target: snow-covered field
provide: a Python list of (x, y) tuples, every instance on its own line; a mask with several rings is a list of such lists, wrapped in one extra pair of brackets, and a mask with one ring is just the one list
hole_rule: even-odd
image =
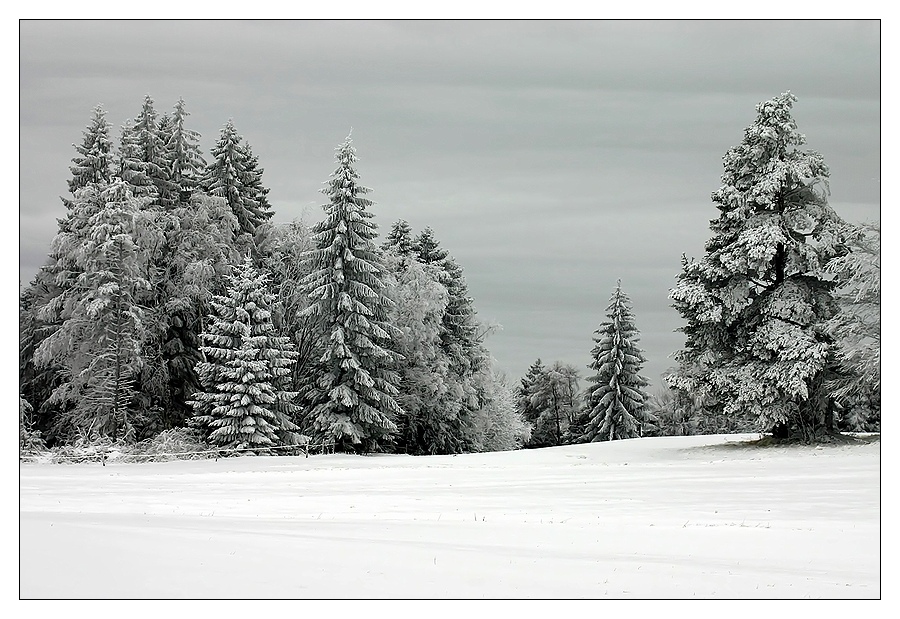
[(135, 464), (20, 465), (20, 598), (880, 598), (880, 443), (815, 447), (752, 447), (740, 444), (757, 434), (642, 439), (524, 451), (435, 457), (322, 455), (308, 457), (249, 457), (218, 460)]

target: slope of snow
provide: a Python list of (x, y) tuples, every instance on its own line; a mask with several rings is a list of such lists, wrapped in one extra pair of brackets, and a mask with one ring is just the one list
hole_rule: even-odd
[(751, 447), (740, 443), (757, 435), (651, 438), (513, 452), (430, 457), (329, 455), (304, 457), (249, 457), (218, 460), (135, 464), (20, 465), (20, 597), (25, 598), (404, 598), (880, 598), (880, 443), (815, 447)]

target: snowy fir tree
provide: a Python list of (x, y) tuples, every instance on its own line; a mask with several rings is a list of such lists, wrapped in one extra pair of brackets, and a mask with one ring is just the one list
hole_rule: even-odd
[(528, 446), (538, 446), (530, 443), (542, 442), (536, 436), (536, 429), (540, 415), (540, 410), (536, 408), (532, 401), (532, 394), (534, 390), (534, 386), (546, 370), (540, 357), (530, 366), (525, 376), (520, 380), (520, 384), (516, 390), (516, 406), (519, 413), (531, 429)]
[(316, 249), (308, 253), (305, 261), (311, 271), (303, 283), (312, 304), (303, 313), (319, 321), (323, 354), (318, 362), (318, 377), (305, 396), (312, 407), (310, 422), (315, 433), (335, 442), (338, 448), (370, 451), (385, 447), (397, 430), (395, 421), (402, 411), (396, 401), (398, 378), (395, 368), (400, 356), (392, 350), (392, 340), (397, 337), (397, 330), (386, 322), (390, 302), (384, 293), (384, 270), (375, 244), (376, 228), (372, 222), (371, 201), (364, 197), (370, 190), (359, 184), (355, 165), (357, 157), (349, 136), (336, 150), (337, 168), (322, 191), (330, 200), (324, 207), (326, 217), (313, 228)]
[(152, 179), (149, 172), (149, 164), (144, 160), (145, 151), (140, 140), (140, 133), (134, 129), (132, 121), (128, 121), (121, 128), (118, 148), (115, 154), (113, 168), (115, 175), (129, 184), (134, 195), (140, 197), (148, 197), (152, 198), (148, 205), (155, 203), (158, 197), (157, 188)]
[(699, 261), (683, 259), (682, 271), (669, 298), (687, 324), (681, 329), (686, 337), (685, 347), (675, 355), (680, 367), (666, 378), (671, 386), (686, 394), (707, 396), (718, 403), (725, 415), (752, 414), (760, 429), (782, 437), (795, 436), (808, 440), (832, 430), (833, 408), (827, 384), (835, 346), (823, 326), (836, 313), (831, 276), (825, 272), (828, 262), (843, 252), (841, 221), (828, 204), (823, 190), (829, 173), (820, 153), (798, 150), (805, 141), (790, 113), (796, 98), (788, 92), (758, 105), (756, 121), (745, 130), (743, 142), (726, 152), (721, 188), (712, 195), (720, 216), (709, 224), (713, 236), (706, 242), (704, 257)]
[(78, 154), (72, 161), (70, 168), (72, 175), (68, 182), (69, 191), (73, 195), (79, 190), (93, 183), (105, 184), (110, 182), (111, 177), (113, 158), (113, 146), (110, 136), (110, 125), (106, 119), (106, 114), (101, 105), (97, 105), (93, 111), (91, 123), (83, 133), (83, 142), (79, 145), (72, 144)]
[(829, 384), (841, 408), (840, 425), (855, 431), (870, 431), (880, 429), (881, 357), (881, 328), (880, 223), (866, 223), (858, 225), (847, 225), (847, 244), (851, 251), (830, 261), (826, 269), (835, 275), (840, 283), (836, 296), (839, 306), (839, 312), (826, 323), (827, 332), (836, 339), (840, 369)]
[(405, 220), (401, 219), (394, 223), (390, 231), (382, 245), (382, 249), (386, 251), (390, 251), (402, 257), (407, 257), (414, 254), (414, 243), (410, 224)]
[(178, 200), (177, 189), (170, 177), (166, 146), (167, 138), (160, 129), (159, 118), (151, 97), (146, 95), (140, 113), (125, 129), (131, 134), (123, 139), (128, 145), (128, 156), (142, 163), (142, 169), (147, 181), (155, 187), (155, 204), (164, 209), (172, 208)]
[(262, 171), (258, 166), (258, 160), (237, 132), (230, 119), (223, 128), (219, 138), (212, 150), (212, 160), (208, 165), (200, 183), (205, 192), (210, 195), (225, 198), (238, 220), (241, 232), (254, 236), (259, 226), (268, 221), (272, 214), (266, 196), (267, 190), (262, 185), (261, 179)]
[(284, 388), (297, 354), (287, 338), (275, 336), (270, 307), (275, 296), (268, 291), (265, 275), (258, 273), (248, 256), (239, 266), (228, 287), (226, 295), (217, 297), (212, 303), (214, 311), (207, 329), (201, 336), (205, 344), (202, 348), (206, 360), (198, 364), (197, 370), (203, 390), (194, 395), (193, 404), (197, 413), (192, 424), (203, 429), (209, 442), (221, 447), (240, 449), (254, 449), (298, 443), (297, 427), (292, 418), (300, 408), (293, 402), (297, 394)]
[(607, 319), (596, 329), (589, 368), (596, 372), (587, 378), (591, 384), (586, 391), (587, 421), (581, 441), (591, 442), (642, 437), (642, 424), (651, 422), (649, 413), (644, 406), (647, 396), (643, 389), (650, 383), (639, 374), (646, 360), (637, 344), (639, 336), (629, 298), (622, 290), (620, 279), (607, 307)]
[(200, 134), (186, 127), (185, 122), (189, 114), (185, 108), (185, 103), (183, 99), (179, 99), (175, 105), (171, 121), (162, 132), (165, 140), (166, 159), (168, 163), (168, 175), (179, 194), (179, 199), (183, 202), (187, 201), (192, 191), (197, 188), (206, 166), (199, 144)]
[(56, 418), (55, 433), (60, 435), (80, 431), (95, 435), (134, 438), (128, 411), (132, 405), (135, 378), (143, 365), (142, 344), (145, 337), (144, 311), (137, 300), (139, 292), (151, 286), (143, 276), (147, 260), (135, 242), (135, 215), (149, 199), (134, 198), (127, 183), (114, 177), (109, 185), (91, 184), (75, 193), (75, 208), (82, 212), (91, 212), (86, 228), (78, 233), (62, 232), (54, 241), (59, 253), (70, 256), (78, 270), (76, 284), (50, 300), (37, 311), (38, 320), (58, 325), (36, 348), (33, 361), (38, 368), (52, 366), (60, 368), (62, 377), (46, 402), (61, 405), (61, 414)]
[[(79, 279), (84, 273), (77, 257), (91, 235), (91, 218), (104, 208), (100, 199), (101, 191), (110, 183), (115, 155), (109, 134), (110, 126), (101, 105), (94, 107), (90, 123), (84, 131), (81, 144), (73, 144), (76, 154), (69, 168), (72, 174), (68, 184), (71, 196), (61, 198), (67, 209), (65, 217), (58, 220), (58, 232), (52, 243), (47, 260), (29, 286), (22, 293), (20, 301), (20, 383), (22, 392), (35, 412), (36, 423), (47, 432), (59, 405), (58, 399), (50, 399), (57, 388), (69, 382), (67, 370), (58, 356), (39, 367), (34, 364), (34, 355), (43, 340), (59, 329), (81, 294)], [(81, 191), (90, 187), (90, 191)]]

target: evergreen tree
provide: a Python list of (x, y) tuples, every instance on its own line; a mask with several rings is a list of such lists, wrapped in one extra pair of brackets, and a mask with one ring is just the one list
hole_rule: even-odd
[(246, 166), (244, 178), (244, 185), (249, 193), (254, 196), (258, 204), (258, 213), (256, 216), (259, 220), (257, 227), (263, 223), (270, 220), (273, 214), (272, 207), (268, 200), (267, 196), (270, 190), (263, 185), (262, 178), (265, 169), (260, 167), (258, 155), (254, 154), (252, 147), (249, 143), (242, 144), (246, 162)]
[(140, 132), (136, 131), (131, 121), (127, 121), (121, 129), (118, 149), (115, 154), (114, 165), (114, 172), (116, 176), (130, 185), (133, 195), (143, 198), (148, 197), (152, 199), (147, 202), (147, 208), (158, 199), (158, 190), (150, 175), (150, 166), (145, 160), (143, 147), (140, 141)]
[(830, 261), (827, 270), (837, 276), (840, 286), (836, 292), (839, 308), (838, 313), (826, 323), (827, 332), (835, 339), (840, 370), (828, 385), (843, 409), (842, 418), (852, 420), (845, 424), (849, 430), (871, 430), (880, 427), (881, 357), (881, 331), (880, 222), (848, 226), (847, 243), (851, 251)]
[(179, 193), (179, 197), (182, 202), (186, 202), (191, 193), (197, 188), (206, 166), (199, 144), (200, 134), (186, 127), (184, 122), (189, 114), (186, 110), (184, 100), (180, 98), (174, 106), (174, 112), (166, 130), (162, 132), (166, 141), (165, 146), (169, 178)]
[(411, 227), (407, 221), (401, 219), (394, 223), (382, 246), (385, 251), (390, 251), (402, 257), (412, 256), (415, 253)]
[(700, 262), (683, 260), (682, 271), (670, 296), (687, 325), (681, 329), (686, 337), (685, 349), (675, 354), (680, 366), (668, 379), (671, 386), (687, 394), (706, 395), (721, 403), (725, 415), (752, 414), (763, 431), (771, 431), (778, 437), (797, 436), (808, 440), (831, 429), (833, 412), (826, 384), (835, 349), (823, 325), (834, 315), (833, 284), (824, 269), (829, 261), (842, 253), (841, 222), (816, 186), (825, 184), (829, 172), (820, 153), (797, 150), (805, 141), (790, 113), (795, 97), (788, 92), (758, 105), (756, 121), (745, 131), (743, 142), (726, 153), (721, 188), (711, 195), (721, 214), (709, 224), (713, 235), (706, 243), (706, 254)]
[(303, 314), (321, 321), (323, 354), (319, 361), (317, 381), (310, 387), (307, 397), (312, 406), (311, 421), (315, 432), (335, 441), (339, 447), (369, 450), (385, 446), (397, 429), (395, 421), (401, 410), (395, 399), (399, 377), (394, 368), (400, 357), (390, 348), (398, 332), (385, 321), (390, 303), (384, 292), (384, 271), (375, 245), (376, 229), (368, 209), (373, 203), (364, 196), (371, 190), (360, 185), (354, 165), (357, 158), (349, 136), (336, 150), (337, 168), (322, 191), (330, 200), (324, 207), (326, 217), (313, 228), (316, 248), (305, 259), (311, 271), (303, 283), (312, 304)]
[(170, 178), (169, 163), (167, 159), (166, 145), (167, 137), (160, 128), (160, 121), (151, 97), (146, 94), (140, 114), (126, 127), (131, 134), (128, 140), (129, 155), (142, 163), (146, 180), (155, 187), (155, 204), (164, 209), (171, 209), (178, 201), (177, 188)]
[(415, 253), (419, 261), (425, 264), (442, 263), (448, 256), (448, 252), (440, 247), (439, 243), (436, 239), (433, 231), (430, 227), (426, 227), (413, 242), (412, 249)]
[[(453, 445), (452, 451), (471, 451), (477, 449), (477, 417), (487, 410), (488, 394), (493, 388), (490, 366), (490, 355), (483, 343), (484, 338), (491, 329), (481, 329), (476, 317), (473, 300), (469, 295), (462, 269), (436, 239), (431, 228), (427, 228), (411, 242), (412, 234), (407, 223), (401, 220), (395, 224), (385, 246), (400, 257), (396, 271), (399, 278), (403, 278), (402, 272), (409, 264), (407, 256), (411, 256), (428, 271), (446, 291), (447, 300), (440, 323), (440, 356), (447, 363), (442, 380), (453, 397), (443, 403), (444, 411), (439, 417), (443, 420), (431, 429), (443, 428), (436, 435), (442, 437), (440, 444), (444, 450)], [(434, 442), (428, 449), (436, 449)]]
[(642, 424), (651, 422), (649, 412), (645, 410), (646, 395), (642, 388), (650, 384), (639, 373), (646, 360), (637, 345), (639, 333), (634, 324), (634, 317), (628, 297), (622, 290), (620, 279), (607, 307), (608, 320), (601, 323), (595, 334), (590, 368), (597, 373), (587, 379), (593, 384), (587, 389), (586, 398), (589, 414), (582, 442), (594, 442), (638, 437), (642, 435)]
[(534, 405), (532, 401), (533, 386), (538, 382), (546, 370), (540, 358), (530, 366), (525, 376), (520, 380), (520, 384), (516, 391), (517, 399), (517, 410), (526, 423), (530, 424), (531, 430), (530, 437), (526, 446), (539, 446), (531, 443), (540, 442), (535, 435), (536, 433), (540, 412)]
[(73, 431), (85, 431), (96, 434), (134, 438), (128, 413), (134, 393), (134, 379), (144, 362), (141, 347), (145, 334), (143, 322), (144, 311), (137, 300), (138, 291), (150, 285), (141, 275), (145, 270), (145, 259), (135, 242), (135, 216), (145, 201), (134, 197), (126, 183), (114, 177), (110, 185), (89, 185), (76, 193), (75, 205), (82, 212), (93, 212), (89, 219), (87, 236), (61, 232), (54, 241), (59, 254), (72, 256), (79, 273), (75, 285), (39, 308), (38, 319), (60, 325), (37, 348), (33, 357), (37, 368), (56, 366), (63, 369), (64, 378), (48, 399), (49, 403), (62, 405), (61, 413), (56, 420), (54, 434), (63, 435)]
[(213, 160), (208, 164), (200, 183), (205, 192), (210, 195), (225, 198), (238, 220), (241, 232), (254, 236), (258, 227), (267, 221), (271, 216), (271, 211), (266, 198), (267, 189), (262, 186), (261, 179), (262, 171), (258, 166), (258, 160), (237, 132), (230, 119), (223, 128), (217, 142), (212, 151)]
[(412, 250), (420, 263), (437, 266), (441, 269), (440, 281), (447, 290), (449, 296), (446, 312), (442, 319), (443, 325), (442, 343), (446, 351), (453, 356), (460, 372), (475, 373), (479, 368), (479, 362), (485, 362), (487, 356), (477, 336), (478, 327), (472, 299), (469, 295), (462, 268), (458, 265), (449, 252), (441, 247), (430, 227), (426, 227), (415, 240), (412, 245)]
[(100, 104), (94, 108), (90, 125), (83, 133), (83, 140), (81, 145), (72, 144), (78, 154), (72, 161), (70, 168), (73, 177), (68, 182), (69, 191), (73, 196), (79, 190), (93, 183), (103, 184), (110, 183), (113, 159), (113, 147), (110, 135), (110, 125), (105, 117), (106, 113)]
[(286, 390), (285, 376), (289, 376), (297, 355), (287, 338), (275, 336), (270, 308), (275, 296), (267, 290), (266, 277), (255, 270), (248, 256), (239, 267), (228, 288), (226, 296), (217, 296), (212, 303), (214, 311), (207, 329), (202, 335), (206, 360), (198, 364), (197, 371), (204, 390), (195, 394), (192, 402), (197, 414), (192, 423), (206, 431), (208, 441), (222, 447), (239, 449), (268, 447), (299, 442), (293, 417), (299, 408), (294, 402), (297, 393)]
[[(87, 241), (90, 234), (90, 218), (102, 208), (98, 191), (89, 192), (94, 199), (75, 200), (75, 194), (86, 187), (106, 186), (110, 183), (112, 168), (112, 146), (109, 134), (110, 127), (100, 104), (94, 108), (90, 124), (83, 132), (83, 139), (80, 145), (72, 144), (77, 153), (70, 167), (73, 176), (67, 181), (72, 198), (61, 198), (67, 209), (66, 216), (58, 221), (59, 229), (46, 262), (20, 298), (20, 388), (34, 411), (37, 426), (47, 432), (53, 416), (48, 400), (53, 392), (64, 383), (68, 382), (62, 365), (53, 362), (38, 368), (34, 365), (34, 354), (44, 339), (60, 328), (65, 312), (78, 294), (75, 290), (83, 271), (76, 261), (76, 254)], [(38, 319), (39, 310), (43, 317)]]
[(450, 359), (450, 368), (457, 382), (463, 390), (463, 398), (466, 403), (461, 412), (463, 419), (462, 428), (471, 425), (470, 417), (485, 404), (484, 390), (478, 381), (490, 381), (490, 355), (483, 343), (483, 338), (491, 329), (485, 329), (479, 334), (480, 325), (476, 317), (473, 299), (469, 296), (463, 270), (449, 253), (441, 247), (430, 227), (426, 227), (413, 242), (413, 250), (419, 262), (438, 268), (439, 280), (448, 292), (448, 302), (442, 319), (441, 346)]

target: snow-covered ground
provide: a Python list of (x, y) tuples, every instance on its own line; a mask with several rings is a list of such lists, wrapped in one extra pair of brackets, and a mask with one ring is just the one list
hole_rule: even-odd
[(756, 434), (642, 439), (524, 451), (435, 457), (323, 455), (304, 457), (249, 457), (204, 461), (133, 464), (20, 465), (20, 597), (27, 598), (880, 598), (880, 443), (815, 447), (752, 447), (740, 444)]

